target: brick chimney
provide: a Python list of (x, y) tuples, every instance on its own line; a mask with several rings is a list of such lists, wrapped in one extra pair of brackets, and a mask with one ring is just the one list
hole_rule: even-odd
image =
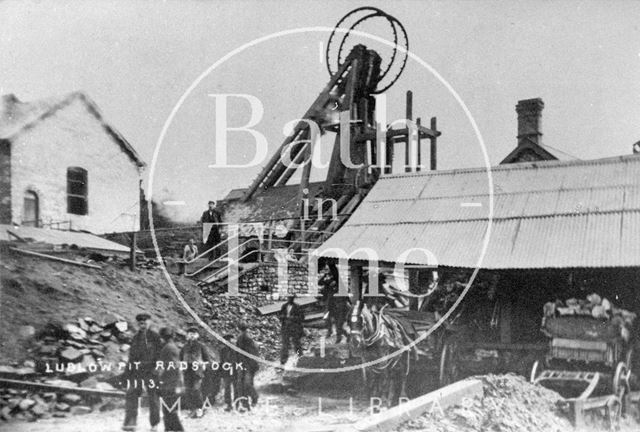
[(541, 114), (544, 107), (543, 99), (537, 98), (532, 99), (520, 100), (516, 106), (516, 110), (518, 117), (518, 133), (517, 137), (518, 141), (518, 146), (526, 142), (531, 142), (537, 145), (542, 144), (541, 119)]

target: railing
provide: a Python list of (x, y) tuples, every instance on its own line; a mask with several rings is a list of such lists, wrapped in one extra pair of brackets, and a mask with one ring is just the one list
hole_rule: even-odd
[[(240, 251), (243, 253), (238, 259), (239, 261), (253, 254), (257, 253), (259, 257), (263, 257), (265, 253), (269, 253), (275, 249), (289, 249), (293, 247), (300, 250), (306, 249), (310, 249), (321, 244), (331, 232), (319, 230), (287, 229), (287, 235), (291, 234), (290, 233), (303, 235), (309, 233), (320, 236), (316, 239), (282, 238), (272, 238), (276, 228), (263, 226), (262, 229), (262, 238), (251, 237), (246, 240), (200, 268), (190, 273), (184, 273), (188, 277), (194, 277), (224, 261), (227, 261), (233, 252)], [(239, 239), (241, 235), (237, 234), (228, 237), (212, 247), (201, 253), (190, 261), (187, 265), (207, 256), (214, 251), (224, 246), (229, 244), (232, 239)], [(259, 241), (259, 250), (251, 250), (245, 253), (242, 249), (249, 244)], [(226, 265), (208, 278), (208, 279), (223, 272), (226, 269)], [(297, 256), (304, 256), (304, 252), (294, 251), (293, 254)], [(265, 248), (265, 234), (268, 233), (268, 244)], [(280, 248), (273, 248), (273, 243), (277, 243)]]
[[(194, 272), (190, 273), (185, 273), (185, 276), (190, 277), (196, 276), (208, 268), (212, 267), (222, 261), (228, 259), (230, 253), (234, 251), (238, 250), (242, 247), (250, 243), (255, 241), (255, 239), (251, 238), (240, 244), (234, 248), (229, 250), (224, 254), (214, 260), (211, 261), (204, 266)], [(211, 252), (224, 243), (229, 241), (232, 238), (230, 237), (223, 242), (219, 243), (193, 260), (192, 261), (202, 257)]]

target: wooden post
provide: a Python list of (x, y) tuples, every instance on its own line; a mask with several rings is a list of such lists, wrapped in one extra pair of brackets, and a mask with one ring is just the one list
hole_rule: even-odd
[(421, 147), (420, 129), (421, 123), (421, 119), (419, 116), (416, 121), (418, 131), (417, 140), (417, 155), (416, 168), (416, 172), (417, 172), (421, 171), (421, 165), (422, 161), (421, 152), (422, 154)]
[(501, 343), (510, 344), (512, 341), (512, 300), (509, 298), (504, 298), (500, 303), (500, 316), (499, 327), (500, 341)]
[(362, 296), (362, 278), (363, 270), (361, 265), (357, 264), (350, 263), (349, 268), (349, 289), (353, 296), (352, 301), (358, 301)]
[(135, 271), (136, 269), (136, 258), (137, 232), (135, 231), (133, 232), (132, 232), (130, 248), (130, 267), (131, 271)]
[[(410, 129), (407, 123), (407, 134), (405, 146), (405, 165), (404, 172), (411, 172), (410, 158), (411, 148), (411, 142)], [(410, 90), (406, 92), (406, 120), (412, 120), (412, 93)]]
[[(420, 272), (419, 269), (409, 269), (408, 272), (409, 289), (409, 293), (415, 294), (419, 293), (419, 276)], [(419, 297), (409, 297), (409, 310), (417, 311), (419, 304)]]
[(430, 170), (437, 170), (437, 122), (436, 117), (432, 117), (430, 123), (430, 127), (434, 134), (430, 141)]

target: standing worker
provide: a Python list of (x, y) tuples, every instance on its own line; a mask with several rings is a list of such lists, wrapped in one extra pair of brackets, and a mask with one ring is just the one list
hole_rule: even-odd
[(288, 296), (287, 302), (282, 307), (280, 313), (281, 329), (282, 343), (280, 360), (282, 365), (284, 365), (288, 358), (290, 344), (293, 344), (295, 351), (298, 356), (302, 356), (301, 338), (303, 334), (303, 327), (302, 325), (304, 317), (300, 307), (295, 301), (295, 295), (293, 294)]
[(210, 361), (209, 355), (205, 346), (199, 340), (199, 335), (197, 327), (191, 327), (187, 329), (187, 341), (180, 353), (180, 360), (187, 363), (187, 369), (185, 370), (184, 377), (187, 406), (191, 409), (193, 418), (199, 418), (203, 416), (202, 384), (205, 372), (204, 369), (205, 363)]
[[(224, 401), (226, 405), (225, 411), (232, 411), (234, 406), (234, 401), (237, 396), (236, 376), (230, 366), (226, 371), (221, 367), (221, 371), (224, 390)], [(228, 364), (234, 366), (238, 360), (238, 355), (234, 348), (230, 347), (225, 344), (220, 351), (220, 364), (223, 365)], [(222, 337), (230, 344), (233, 344), (233, 335), (227, 334)]]
[(147, 392), (149, 401), (149, 411), (151, 430), (156, 431), (157, 426), (160, 421), (158, 392), (157, 394), (158, 382), (155, 370), (155, 366), (160, 352), (161, 340), (157, 333), (150, 329), (151, 317), (148, 313), (141, 313), (136, 316), (136, 320), (139, 330), (133, 337), (130, 347), (127, 369), (123, 377), (127, 385), (125, 400), (125, 417), (123, 431), (132, 431), (136, 430), (139, 404), (139, 399), (144, 388)]
[[(222, 222), (222, 219), (220, 214), (216, 208), (216, 201), (208, 201), (208, 209), (201, 215), (201, 224), (212, 223), (211, 229), (209, 232), (205, 245), (205, 250), (209, 250), (220, 243), (221, 238), (219, 229)], [(215, 249), (209, 253), (209, 260), (211, 261), (215, 259), (219, 256), (219, 250)]]
[(171, 368), (166, 365), (177, 365), (180, 359), (180, 352), (174, 341), (174, 333), (172, 329), (163, 327), (160, 331), (160, 337), (164, 344), (159, 353), (159, 360), (162, 364), (161, 372), (159, 376), (160, 386), (160, 396), (162, 399), (162, 405), (164, 428), (165, 432), (180, 432), (184, 430), (179, 417), (180, 399), (184, 389), (183, 376), (180, 368), (175, 367)]
[[(259, 367), (258, 362), (254, 359), (250, 358), (245, 355), (239, 354), (241, 359), (242, 369), (237, 372), (238, 397), (240, 397), (246, 409), (257, 404), (258, 400), (258, 395), (255, 389), (254, 383), (254, 379)], [(238, 327), (241, 333), (238, 336), (236, 345), (240, 351), (244, 351), (252, 355), (257, 357), (259, 353), (258, 347), (248, 333), (246, 324), (240, 323)]]

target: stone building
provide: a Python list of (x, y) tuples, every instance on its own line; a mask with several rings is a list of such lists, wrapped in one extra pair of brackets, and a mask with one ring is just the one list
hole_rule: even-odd
[(144, 163), (131, 145), (103, 117), (94, 102), (82, 92), (74, 92), (64, 96), (23, 103), (13, 95), (3, 95), (0, 101), (0, 223), (86, 231), (99, 234), (109, 232), (131, 231), (139, 229), (140, 180)]

